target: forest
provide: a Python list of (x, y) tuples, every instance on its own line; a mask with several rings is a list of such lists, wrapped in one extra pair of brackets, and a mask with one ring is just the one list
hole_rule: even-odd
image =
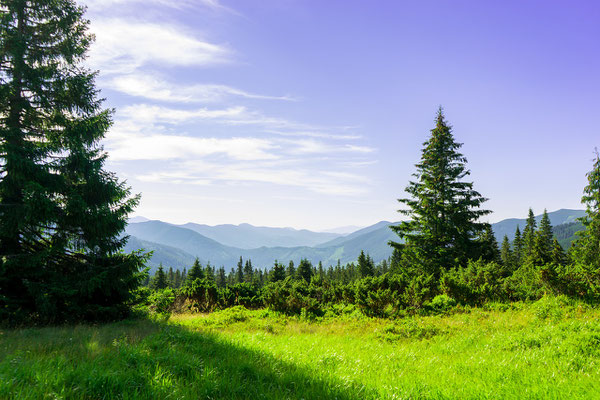
[[(274, 260), (270, 269), (258, 268), (242, 257), (230, 270), (197, 261), (184, 270), (162, 265), (151, 275), (147, 263), (151, 254), (145, 251), (125, 252), (127, 219), (141, 199), (118, 177), (104, 168), (108, 155), (100, 144), (113, 123), (113, 110), (105, 109), (94, 80), (98, 74), (82, 64), (93, 40), (83, 9), (71, 0), (3, 0), (0, 4), (0, 397), (9, 399), (64, 398), (363, 398), (591, 398), (599, 396), (600, 331), (598, 305), (600, 301), (600, 156), (596, 150), (582, 198), (586, 216), (555, 231), (545, 210), (539, 223), (530, 208), (525, 226), (498, 242), (489, 223), (482, 222), (492, 212), (484, 207), (488, 199), (477, 191), (459, 143), (440, 106), (412, 177), (398, 200), (402, 222), (390, 226), (397, 238), (388, 243), (393, 256), (377, 263), (365, 251), (352, 263), (329, 265), (307, 261)], [(563, 242), (577, 232), (572, 244)]]

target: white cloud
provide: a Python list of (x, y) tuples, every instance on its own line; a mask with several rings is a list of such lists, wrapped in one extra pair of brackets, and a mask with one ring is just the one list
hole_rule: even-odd
[(215, 10), (227, 9), (216, 0), (84, 0), (82, 3), (88, 6), (93, 11), (111, 9), (116, 6), (123, 6), (143, 3), (145, 6), (152, 5), (162, 6), (179, 9), (196, 5), (203, 6)]
[(214, 109), (200, 108), (189, 110), (169, 108), (155, 105), (141, 104), (126, 106), (119, 110), (118, 115), (128, 120), (149, 125), (160, 124), (172, 124), (183, 123), (195, 120), (228, 120), (234, 118), (243, 117), (246, 112), (246, 108), (239, 106), (222, 109)]
[(221, 102), (231, 97), (238, 97), (250, 99), (273, 100), (295, 100), (288, 96), (268, 96), (255, 94), (251, 93), (225, 85), (211, 84), (180, 85), (168, 82), (155, 74), (143, 73), (139, 71), (134, 74), (121, 75), (112, 78), (107, 81), (105, 86), (129, 95), (154, 100), (170, 102), (187, 103), (208, 103)]
[[(140, 174), (135, 178), (145, 182), (180, 184), (204, 184), (208, 182), (215, 184), (219, 182), (230, 183), (240, 183), (249, 182), (271, 184), (282, 186), (299, 187), (321, 194), (353, 196), (363, 194), (367, 191), (364, 178), (355, 174), (345, 173), (332, 173), (317, 171), (310, 168), (297, 166), (293, 168), (287, 167), (273, 167), (279, 162), (234, 162), (226, 164), (202, 161), (189, 161), (182, 164), (185, 169), (178, 169), (165, 173)], [(358, 181), (362, 185), (356, 185)]]
[(101, 70), (103, 74), (121, 74), (132, 73), (142, 66), (147, 64), (164, 66), (207, 66), (226, 62), (230, 59), (231, 51), (224, 46), (206, 42), (186, 33), (184, 28), (161, 24), (120, 19), (104, 19), (93, 22), (90, 29), (96, 36), (96, 41), (90, 49), (90, 63), (93, 67)]
[(217, 155), (224, 155), (236, 160), (265, 160), (277, 158), (271, 151), (276, 145), (267, 140), (247, 137), (221, 138), (212, 138), (154, 134), (148, 135), (131, 134), (125, 135), (119, 135), (115, 138), (109, 138), (108, 147), (111, 160), (115, 161), (148, 160), (193, 159)]

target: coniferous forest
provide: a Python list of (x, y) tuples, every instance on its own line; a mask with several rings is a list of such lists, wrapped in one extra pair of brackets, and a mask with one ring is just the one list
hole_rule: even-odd
[[(600, 341), (600, 156), (596, 150), (581, 200), (586, 216), (571, 224), (553, 227), (545, 210), (539, 222), (525, 204), (526, 225), (498, 242), (487, 219), (492, 211), (486, 208), (487, 197), (470, 178), (470, 168), (441, 106), (436, 112), (410, 182), (397, 182), (400, 224), (390, 226), (398, 239), (389, 242), (392, 256), (377, 263), (363, 250), (354, 262), (329, 265), (309, 261), (273, 260), (272, 267), (257, 266), (241, 256), (237, 265), (217, 266), (197, 261), (183, 269), (163, 264), (150, 274), (147, 251), (125, 253), (127, 220), (141, 200), (126, 183), (105, 167), (108, 155), (101, 144), (113, 122), (114, 110), (104, 107), (96, 75), (84, 62), (94, 39), (83, 9), (72, 0), (2, 0), (0, 4), (0, 398), (358, 398), (597, 398), (600, 394), (598, 369)], [(576, 239), (567, 247), (560, 244), (577, 230)]]

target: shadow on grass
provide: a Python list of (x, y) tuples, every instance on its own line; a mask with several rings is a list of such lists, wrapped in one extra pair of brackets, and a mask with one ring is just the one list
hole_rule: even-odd
[(260, 352), (254, 351), (233, 343), (218, 334), (191, 331), (183, 327), (163, 323), (140, 320), (93, 327), (87, 326), (33, 329), (0, 332), (0, 398), (15, 399), (61, 398), (76, 399), (294, 399), (362, 399), (377, 397), (360, 384), (315, 376), (309, 370)]

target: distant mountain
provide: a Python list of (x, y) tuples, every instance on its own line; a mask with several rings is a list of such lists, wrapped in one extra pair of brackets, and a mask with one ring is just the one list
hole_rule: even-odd
[(352, 225), (348, 225), (350, 226), (346, 226), (329, 229), (324, 230), (321, 232), (330, 233), (334, 233), (342, 235), (347, 235), (352, 233), (362, 228), (363, 227)]
[(322, 243), (317, 246), (321, 248), (326, 247), (337, 246), (354, 239), (375, 231), (382, 230), (386, 232), (393, 232), (387, 227), (397, 223), (392, 223), (388, 221), (381, 221), (375, 224), (361, 229), (343, 237), (341, 237)]
[(127, 226), (126, 233), (131, 236), (126, 251), (142, 248), (156, 251), (150, 263), (154, 267), (161, 261), (166, 266), (171, 266), (181, 268), (190, 266), (196, 256), (204, 263), (210, 261), (212, 265), (224, 266), (228, 269), (235, 266), (240, 256), (246, 259), (251, 259), (254, 265), (262, 268), (271, 266), (276, 259), (287, 264), (291, 260), (298, 264), (301, 259), (305, 258), (316, 264), (320, 261), (325, 265), (336, 264), (338, 259), (343, 263), (354, 261), (363, 249), (371, 255), (375, 261), (380, 261), (391, 254), (387, 241), (395, 235), (387, 228), (389, 222), (379, 223), (371, 227), (366, 228), (347, 236), (346, 240), (326, 246), (313, 247), (307, 246), (286, 247), (282, 246), (245, 249), (224, 245), (190, 229), (168, 224), (161, 221), (150, 221), (139, 223), (132, 223)]
[(193, 264), (195, 257), (188, 253), (178, 248), (142, 240), (136, 237), (131, 236), (123, 250), (129, 252), (140, 249), (144, 249), (147, 251), (153, 251), (153, 254), (147, 264), (153, 272), (162, 262), (163, 266), (178, 268), (188, 267)]
[[(344, 236), (333, 234), (334, 238), (318, 232), (304, 231), (287, 228), (264, 228), (243, 224), (238, 226), (230, 225), (220, 225), (216, 227), (195, 224), (173, 225), (159, 221), (148, 221), (129, 224), (125, 232), (131, 236), (126, 251), (142, 248), (156, 251), (149, 265), (154, 266), (161, 262), (165, 265), (179, 268), (190, 267), (196, 256), (204, 263), (209, 262), (216, 266), (225, 266), (228, 270), (234, 267), (241, 256), (244, 260), (251, 259), (254, 266), (260, 268), (271, 267), (275, 259), (286, 264), (291, 260), (298, 264), (301, 259), (305, 258), (316, 264), (320, 261), (326, 266), (336, 264), (339, 259), (341, 263), (355, 261), (362, 249), (378, 262), (391, 256), (392, 250), (388, 244), (390, 240), (398, 241), (398, 237), (389, 227), (396, 224), (388, 221), (382, 221)], [(565, 249), (574, 238), (574, 232), (582, 228), (576, 219), (585, 213), (580, 210), (563, 210), (548, 213), (556, 236)], [(525, 219), (507, 219), (491, 225), (500, 242), (505, 233), (512, 240), (517, 224), (522, 229), (525, 225)], [(311, 246), (267, 246), (263, 243), (296, 243), (303, 240), (311, 242), (324, 237), (330, 239)], [(226, 245), (215, 239), (217, 237), (229, 244), (236, 243), (241, 246)], [(277, 238), (275, 233), (280, 233), (282, 238)], [(207, 232), (212, 238), (200, 233)], [(244, 238), (243, 232), (248, 234), (248, 238)], [(257, 244), (261, 247), (248, 248)], [(235, 237), (227, 237), (228, 233)]]
[[(526, 223), (526, 219), (521, 219), (511, 218), (513, 219), (508, 219), (492, 224), (493, 230), (498, 241), (501, 242), (504, 236), (507, 235), (511, 241), (513, 240), (515, 231), (518, 225), (522, 233)], [(548, 213), (549, 218), (552, 225), (556, 226), (576, 221), (576, 219), (585, 215), (585, 210), (560, 209), (556, 211)], [(541, 213), (535, 217), (538, 224), (542, 217)]]
[(217, 264), (230, 263), (234, 254), (239, 250), (226, 246), (189, 229), (179, 227), (160, 221), (150, 221), (145, 222), (129, 224), (126, 229), (127, 234), (142, 240), (177, 248), (195, 257), (199, 257), (204, 262), (211, 261), (212, 264)]
[(245, 249), (251, 249), (263, 247), (287, 247), (314, 246), (318, 244), (342, 236), (337, 233), (315, 232), (307, 230), (298, 230), (291, 228), (258, 227), (249, 224), (231, 225), (230, 224), (213, 226), (191, 223), (177, 226), (192, 230), (204, 236), (227, 246), (235, 247)]
[(134, 223), (145, 222), (149, 221), (149, 219), (145, 217), (141, 216), (134, 216), (136, 217), (129, 218), (128, 223)]

